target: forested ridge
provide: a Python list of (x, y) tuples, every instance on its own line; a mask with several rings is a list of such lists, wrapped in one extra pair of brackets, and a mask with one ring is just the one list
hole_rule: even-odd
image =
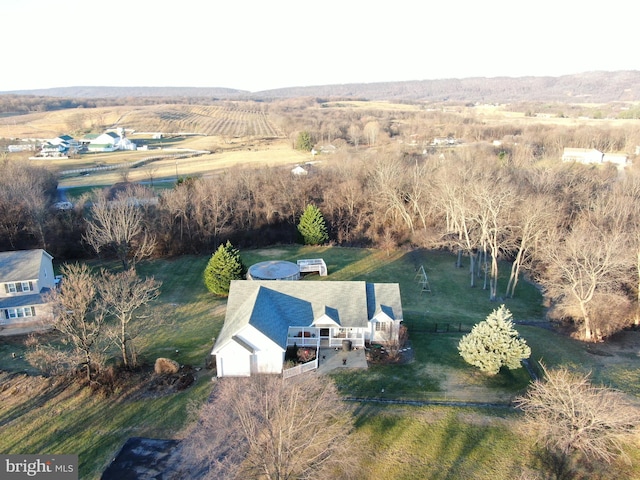
[[(177, 87), (135, 87), (84, 86), (0, 92), (0, 100), (7, 96), (26, 96), (41, 100), (50, 97), (72, 99), (93, 99), (95, 104), (108, 105), (120, 105), (135, 102), (157, 103), (159, 99), (189, 103), (195, 98), (201, 103), (216, 99), (239, 99), (262, 100), (303, 97), (406, 101), (455, 102), (569, 102), (586, 103), (631, 102), (640, 101), (640, 71), (615, 71), (611, 72), (595, 71), (555, 77), (546, 76), (510, 77), (484, 77), (402, 81), (308, 86), (296, 86), (256, 92), (251, 92), (229, 88)], [(23, 111), (19, 110), (7, 110), (0, 102), (0, 111)]]

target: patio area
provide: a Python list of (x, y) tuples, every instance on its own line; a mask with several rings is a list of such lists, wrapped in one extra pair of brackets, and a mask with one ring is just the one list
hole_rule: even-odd
[(340, 348), (321, 348), (319, 351), (319, 363), (317, 371), (318, 374), (326, 374), (336, 369), (355, 368), (366, 369), (368, 366), (364, 348), (358, 347), (360, 348), (345, 351)]

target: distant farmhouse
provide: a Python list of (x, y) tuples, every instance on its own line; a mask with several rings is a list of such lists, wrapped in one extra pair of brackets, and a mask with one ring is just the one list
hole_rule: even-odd
[(563, 162), (574, 162), (586, 164), (597, 164), (612, 163), (620, 168), (629, 165), (629, 161), (627, 155), (620, 153), (604, 153), (596, 149), (574, 148), (564, 148), (562, 159)]
[(52, 310), (47, 300), (47, 295), (56, 285), (51, 255), (42, 249), (0, 252), (0, 327), (40, 324), (44, 326), (52, 323), (53, 317)]
[(399, 286), (395, 283), (370, 283), (362, 281), (330, 281), (322, 282), (310, 281), (236, 280), (231, 283), (224, 325), (211, 353), (216, 357), (217, 376), (249, 376), (260, 373), (282, 374), (287, 347), (338, 348), (344, 346), (344, 341), (355, 348), (363, 348), (366, 342), (388, 343), (397, 341), (403, 316)]
[(69, 154), (73, 154), (78, 152), (80, 148), (80, 143), (72, 137), (68, 135), (62, 135), (55, 138), (47, 140), (43, 143), (37, 156), (37, 157), (52, 158), (66, 158)]
[(85, 136), (85, 143), (87, 143), (87, 150), (90, 152), (111, 152), (119, 150), (137, 150), (137, 145), (124, 136), (124, 130), (120, 129), (118, 133), (114, 132), (108, 132), (95, 136)]

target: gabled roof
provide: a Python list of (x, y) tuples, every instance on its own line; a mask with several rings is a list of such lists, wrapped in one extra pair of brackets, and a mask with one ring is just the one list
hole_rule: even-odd
[(295, 326), (303, 327), (310, 326), (318, 319), (327, 317), (342, 327), (354, 327), (367, 328), (369, 320), (373, 317), (377, 310), (383, 309), (391, 319), (402, 320), (402, 312), (399, 288), (398, 284), (369, 284), (363, 281), (263, 281), (237, 280), (231, 282), (224, 325), (212, 351), (217, 351), (234, 338), (245, 326), (250, 325), (281, 347), (286, 348), (288, 329)]
[(119, 135), (113, 132), (106, 132), (92, 139), (90, 143), (92, 145), (98, 145), (107, 144), (112, 145), (116, 143), (120, 139)]
[(254, 347), (240, 337), (236, 335), (235, 334), (232, 338), (233, 342), (234, 341), (251, 353), (254, 353), (255, 351)]
[(38, 279), (40, 272), (40, 268), (43, 257), (46, 256), (52, 259), (53, 257), (45, 251), (41, 249), (28, 250), (0, 252), (0, 282), (14, 282)]
[(373, 284), (369, 283), (367, 286), (367, 306), (369, 318), (373, 318), (380, 310), (393, 320), (403, 321), (403, 317), (399, 287), (398, 283), (379, 283)]

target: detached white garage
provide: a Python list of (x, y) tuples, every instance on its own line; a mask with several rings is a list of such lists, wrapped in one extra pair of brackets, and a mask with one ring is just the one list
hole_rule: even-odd
[(285, 350), (251, 325), (245, 325), (232, 336), (217, 342), (211, 353), (216, 356), (217, 376), (247, 376), (258, 373), (281, 373)]

